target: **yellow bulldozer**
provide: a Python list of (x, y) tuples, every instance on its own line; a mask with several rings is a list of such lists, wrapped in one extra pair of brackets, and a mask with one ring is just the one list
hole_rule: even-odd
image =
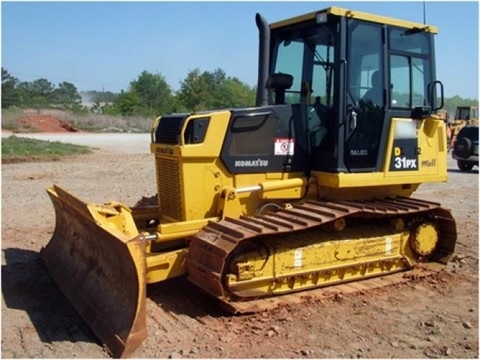
[(478, 106), (459, 106), (456, 108), (455, 115), (453, 121), (448, 123), (449, 131), (450, 133), (449, 150), (452, 150), (455, 144), (457, 136), (461, 129), (468, 125), (479, 125), (478, 112)]
[(41, 251), (41, 257), (51, 275), (102, 343), (116, 357), (129, 355), (146, 337), (146, 307), (147, 285), (182, 275), (234, 313), (256, 311), (259, 303), (275, 296), (289, 296), (293, 293), (405, 271), (430, 264), (446, 264), (454, 251), (456, 240), (456, 224), (450, 212), (437, 203), (413, 198), (412, 194), (423, 183), (447, 181), (447, 149), (445, 124), (434, 113), (443, 106), (443, 84), (435, 78), (434, 39), (437, 27), (334, 7), (330, 8), (270, 24), (258, 13), (255, 18), (259, 33), (259, 59), (256, 106), (161, 116), (154, 121), (151, 130), (151, 152), (154, 157), (158, 193), (154, 199), (132, 207), (116, 202), (93, 204), (82, 201), (56, 184), (48, 189), (56, 214), (56, 226), (51, 240)]

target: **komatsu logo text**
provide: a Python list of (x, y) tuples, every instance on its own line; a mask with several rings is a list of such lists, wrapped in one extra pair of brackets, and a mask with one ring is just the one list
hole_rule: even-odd
[(173, 155), (173, 149), (169, 147), (157, 147), (156, 149), (156, 153), (160, 154)]
[(258, 159), (256, 160), (236, 160), (234, 166), (237, 167), (267, 167), (268, 165), (268, 160)]

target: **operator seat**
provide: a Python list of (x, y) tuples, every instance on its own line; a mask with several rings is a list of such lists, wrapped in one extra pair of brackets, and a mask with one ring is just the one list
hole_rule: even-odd
[(281, 104), (285, 104), (285, 93), (287, 89), (290, 89), (293, 83), (293, 76), (289, 74), (280, 73), (276, 73), (270, 75), (267, 81), (267, 89), (273, 89), (275, 93), (275, 104), (277, 105)]

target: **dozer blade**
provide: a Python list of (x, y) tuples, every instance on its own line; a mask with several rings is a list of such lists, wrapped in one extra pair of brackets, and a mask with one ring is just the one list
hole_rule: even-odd
[(115, 357), (125, 357), (139, 346), (146, 337), (146, 318), (145, 245), (137, 231), (128, 208), (118, 203), (108, 206), (98, 206), (84, 203), (61, 188), (54, 186), (47, 190), (55, 208), (56, 224), (52, 239), (41, 251), (41, 258), (53, 278), (69, 300), (98, 338)]

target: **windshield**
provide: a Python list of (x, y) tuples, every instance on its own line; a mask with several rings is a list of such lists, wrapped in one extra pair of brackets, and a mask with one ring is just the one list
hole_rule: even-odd
[(334, 33), (331, 26), (326, 24), (309, 24), (295, 29), (282, 29), (273, 34), (274, 42), (272, 58), (273, 62), (272, 73), (285, 73), (293, 76), (293, 84), (286, 92), (285, 102), (290, 103), (303, 103), (312, 104), (314, 100), (330, 106), (333, 102), (333, 93), (335, 46)]

